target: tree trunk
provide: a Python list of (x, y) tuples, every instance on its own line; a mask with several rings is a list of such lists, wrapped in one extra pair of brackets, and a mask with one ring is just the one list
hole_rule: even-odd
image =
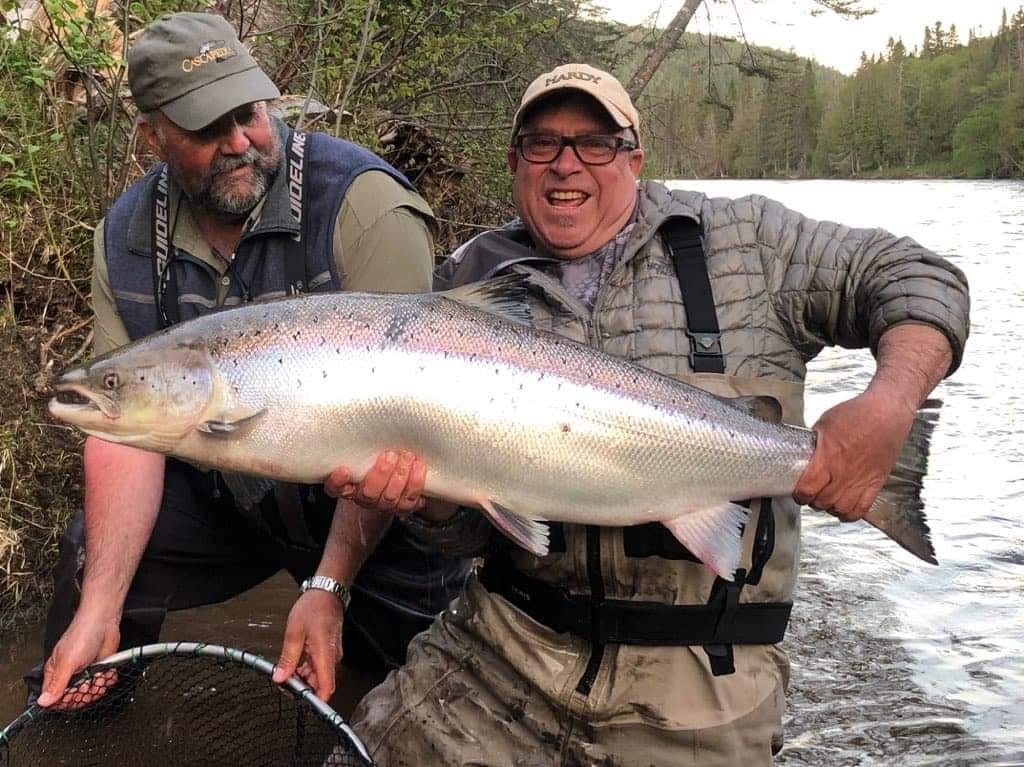
[(675, 48), (692, 17), (704, 0), (685, 0), (683, 6), (669, 24), (660, 35), (655, 46), (649, 53), (630, 81), (626, 89), (634, 103), (641, 94), (656, 71), (668, 54)]

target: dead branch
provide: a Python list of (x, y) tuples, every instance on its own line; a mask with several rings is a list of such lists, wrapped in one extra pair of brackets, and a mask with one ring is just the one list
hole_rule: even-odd
[(675, 49), (693, 15), (704, 0), (685, 0), (683, 6), (658, 38), (656, 45), (649, 53), (630, 81), (626, 89), (632, 99), (636, 101), (668, 54)]

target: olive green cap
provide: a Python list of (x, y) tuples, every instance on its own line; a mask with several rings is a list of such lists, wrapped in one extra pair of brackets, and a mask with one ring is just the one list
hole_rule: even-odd
[(239, 40), (231, 24), (224, 18), (214, 14), (182, 12), (162, 18), (145, 28), (128, 53), (128, 81), (134, 102), (141, 113), (160, 109), (177, 125), (186, 130), (199, 130), (244, 104), (280, 97), (279, 91)]

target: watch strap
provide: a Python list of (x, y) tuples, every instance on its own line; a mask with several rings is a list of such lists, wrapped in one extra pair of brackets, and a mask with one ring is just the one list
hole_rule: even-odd
[(327, 576), (315, 575), (304, 580), (301, 585), (300, 590), (302, 594), (310, 590), (322, 590), (334, 594), (342, 603), (343, 609), (347, 609), (351, 598), (351, 592), (349, 588), (334, 579)]

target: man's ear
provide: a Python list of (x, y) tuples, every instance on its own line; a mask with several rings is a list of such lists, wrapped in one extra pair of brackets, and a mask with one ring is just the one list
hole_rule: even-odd
[(507, 162), (510, 169), (513, 174), (516, 172), (519, 160), (518, 152), (514, 146), (509, 146), (507, 153)]
[(632, 151), (629, 160), (630, 169), (635, 177), (639, 179), (644, 159), (644, 150), (639, 148)]
[(166, 159), (164, 156), (163, 147), (156, 130), (148, 121), (140, 120), (138, 123), (138, 128), (140, 133), (153, 153), (162, 161)]

